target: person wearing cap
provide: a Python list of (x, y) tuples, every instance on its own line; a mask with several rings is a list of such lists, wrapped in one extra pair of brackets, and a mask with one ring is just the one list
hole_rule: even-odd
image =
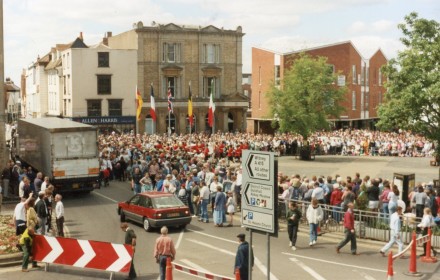
[(249, 244), (245, 239), (245, 234), (241, 233), (237, 235), (237, 236), (239, 244), (236, 255), (234, 269), (234, 274), (237, 269), (239, 270), (240, 278), (241, 279), (245, 279), (243, 280), (249, 279), (249, 274), (251, 270), (249, 267), (249, 253), (250, 255), (251, 267), (253, 267), (254, 263), (254, 257), (252, 248), (250, 248)]

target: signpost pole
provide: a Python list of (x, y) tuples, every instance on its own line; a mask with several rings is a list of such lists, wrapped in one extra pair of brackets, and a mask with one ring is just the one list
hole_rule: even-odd
[(252, 248), (252, 229), (250, 229), (249, 232), (250, 236), (249, 239), (250, 241), (248, 255), (249, 256), (248, 261), (249, 272), (248, 276), (248, 280), (252, 280)]
[(270, 235), (269, 233), (265, 234), (267, 235), (267, 280), (270, 280)]

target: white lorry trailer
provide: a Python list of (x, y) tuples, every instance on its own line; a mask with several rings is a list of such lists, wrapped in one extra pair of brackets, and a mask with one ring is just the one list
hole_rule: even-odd
[(14, 138), (15, 144), (12, 150), (12, 155), (15, 160), (20, 160), (24, 166), (28, 165), (41, 172), (50, 178), (50, 182), (55, 188), (55, 193), (68, 192), (91, 192), (97, 184), (100, 168), (98, 153), (97, 133), (97, 128), (89, 125), (76, 122), (66, 119), (56, 118), (48, 118), (18, 119), (17, 132)]

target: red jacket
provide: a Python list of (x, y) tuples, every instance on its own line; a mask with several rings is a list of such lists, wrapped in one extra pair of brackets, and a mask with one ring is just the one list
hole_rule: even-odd
[(350, 211), (352, 210), (347, 210), (344, 215), (344, 226), (345, 228), (350, 230), (354, 229), (354, 213)]
[(330, 203), (330, 205), (334, 206), (338, 206), (340, 205), (342, 201), (342, 197), (343, 193), (339, 189), (335, 189), (331, 194)]

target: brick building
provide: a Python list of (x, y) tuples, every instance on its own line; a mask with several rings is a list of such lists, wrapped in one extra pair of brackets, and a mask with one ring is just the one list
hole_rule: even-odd
[(340, 43), (286, 53), (279, 53), (258, 48), (252, 48), (252, 114), (248, 119), (247, 132), (256, 132), (273, 133), (275, 129), (271, 127), (272, 118), (266, 94), (269, 90), (271, 85), (281, 86), (285, 71), (290, 68), (299, 54), (303, 52), (312, 56), (320, 56), (325, 57), (335, 73), (341, 72), (335, 82), (339, 86), (347, 86), (346, 95), (342, 105), (346, 110), (340, 114), (340, 118), (331, 120), (337, 128), (349, 127), (356, 128), (373, 128), (377, 118), (377, 107), (382, 103), (385, 90), (383, 86), (383, 76), (380, 68), (388, 62), (380, 49), (368, 59), (363, 58), (354, 45), (349, 41)]
[[(246, 131), (246, 114), (249, 102), (248, 98), (243, 95), (242, 82), (242, 39), (244, 35), (240, 26), (235, 30), (226, 30), (212, 26), (184, 26), (171, 23), (163, 25), (154, 22), (149, 26), (144, 26), (142, 22), (137, 22), (132, 30), (116, 35), (107, 38), (106, 42), (110, 48), (136, 49), (138, 54), (137, 63), (137, 77), (138, 87), (143, 97), (143, 106), (137, 130), (141, 133), (166, 133), (170, 125), (172, 131), (178, 133), (186, 133), (190, 131), (188, 117), (188, 107), (189, 85), (191, 81), (192, 102), (195, 119), (191, 132), (199, 132), (212, 130), (207, 123), (208, 110), (210, 93), (213, 92), (216, 109), (214, 126), (216, 131)], [(149, 113), (151, 84), (154, 90), (157, 121), (154, 124)], [(167, 94), (169, 88), (173, 97), (173, 113), (169, 115)], [(133, 92), (133, 103), (135, 97)]]

